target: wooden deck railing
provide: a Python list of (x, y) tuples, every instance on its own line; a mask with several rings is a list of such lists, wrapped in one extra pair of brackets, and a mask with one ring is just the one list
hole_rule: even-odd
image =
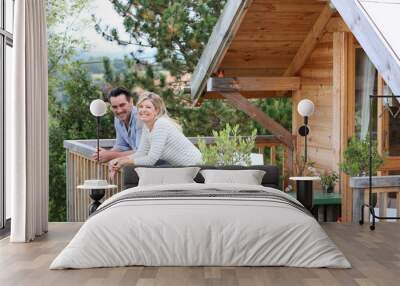
[[(86, 179), (97, 179), (97, 162), (91, 159), (92, 154), (95, 152), (96, 140), (64, 140), (64, 146), (66, 150), (66, 187), (67, 209), (67, 221), (85, 221), (88, 216), (88, 206), (92, 200), (89, 197), (88, 190), (78, 189), (77, 186), (83, 184)], [(100, 173), (101, 179), (106, 179), (111, 183), (118, 185), (117, 189), (106, 190), (105, 199), (122, 190), (122, 174), (118, 172), (113, 183), (108, 178), (108, 164), (101, 164)], [(114, 143), (114, 140), (101, 140), (101, 146), (105, 148), (112, 147)]]
[[(64, 140), (64, 147), (66, 150), (66, 187), (67, 209), (67, 221), (85, 221), (88, 216), (88, 206), (91, 200), (89, 197), (88, 190), (77, 189), (77, 186), (82, 184), (86, 179), (97, 179), (97, 164), (91, 157), (95, 150), (96, 146), (96, 140)], [(284, 145), (274, 136), (265, 135), (256, 137), (256, 146), (260, 154), (264, 152), (265, 148), (270, 148), (270, 164), (276, 165), (277, 159), (277, 148)], [(106, 191), (105, 199), (122, 190), (122, 174), (118, 172), (113, 182), (108, 179), (108, 164), (101, 164), (100, 175), (101, 179), (105, 179), (119, 187), (116, 189)], [(102, 148), (111, 148), (114, 144), (114, 139), (102, 139), (100, 145)], [(208, 144), (214, 144), (214, 137), (200, 137)], [(198, 137), (191, 137), (190, 140), (197, 145)], [(281, 175), (288, 169), (284, 166)], [(284, 153), (287, 153), (286, 148)]]

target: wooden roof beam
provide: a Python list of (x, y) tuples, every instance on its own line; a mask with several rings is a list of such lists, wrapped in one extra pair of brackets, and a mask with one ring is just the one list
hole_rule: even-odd
[(297, 52), (292, 61), (282, 76), (286, 77), (296, 75), (301, 69), (311, 54), (317, 43), (320, 38), (322, 37), (325, 27), (334, 13), (335, 13), (335, 10), (331, 8), (331, 6), (327, 3), (316, 21), (300, 47)]
[(207, 92), (224, 92), (241, 91), (245, 92), (272, 91), (281, 91), (298, 90), (300, 87), (300, 77), (247, 77), (223, 78), (213, 77), (208, 79), (207, 86)]
[(326, 32), (332, 32), (330, 33), (337, 32), (351, 32), (350, 30), (342, 18), (340, 16), (338, 17), (332, 17), (328, 22), (325, 29)]
[[(242, 96), (248, 99), (258, 99), (279, 98), (286, 97), (289, 95), (283, 94), (279, 97), (278, 97), (276, 92), (274, 91), (254, 91), (256, 92), (250, 91), (251, 92), (245, 91), (241, 91), (243, 92), (240, 92)], [(221, 94), (220, 92), (207, 92), (203, 95), (202, 95), (198, 101), (199, 105), (201, 105), (201, 100), (223, 100), (225, 99)]]
[(280, 141), (292, 150), (294, 147), (292, 135), (289, 131), (266, 114), (260, 109), (256, 106), (251, 103), (244, 97), (238, 92), (221, 92), (221, 95), (232, 105), (239, 110), (245, 112), (248, 116), (252, 118), (256, 121), (267, 130), (277, 137), (279, 141)]

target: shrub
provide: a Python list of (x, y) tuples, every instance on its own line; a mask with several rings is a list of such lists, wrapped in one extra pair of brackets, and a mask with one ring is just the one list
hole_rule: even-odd
[[(369, 175), (369, 136), (364, 139), (360, 139), (356, 137), (352, 137), (344, 153), (344, 158), (343, 162), (339, 166), (342, 171), (350, 176), (365, 176)], [(372, 156), (372, 174), (376, 174), (377, 169), (381, 166), (383, 162), (383, 158), (379, 154), (377, 150), (377, 142), (374, 140), (372, 140), (371, 152)]]
[(219, 132), (215, 131), (212, 132), (216, 142), (207, 146), (205, 141), (199, 138), (198, 145), (203, 157), (204, 164), (217, 166), (224, 165), (251, 165), (251, 160), (250, 155), (255, 145), (256, 132), (255, 128), (250, 136), (243, 137), (238, 135), (239, 126), (238, 125), (231, 127), (228, 123), (225, 128)]

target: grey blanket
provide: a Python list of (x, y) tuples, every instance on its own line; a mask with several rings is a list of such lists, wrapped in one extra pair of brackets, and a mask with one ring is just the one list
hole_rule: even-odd
[(135, 192), (124, 194), (117, 199), (110, 202), (105, 202), (96, 212), (92, 213), (91, 217), (106, 210), (111, 207), (121, 203), (121, 202), (160, 199), (172, 199), (177, 200), (192, 199), (194, 198), (199, 199), (204, 198), (208, 200), (212, 198), (219, 198), (242, 199), (250, 200), (252, 199), (268, 201), (291, 206), (304, 213), (311, 216), (310, 212), (302, 205), (297, 201), (290, 199), (286, 196), (280, 194), (257, 190), (251, 190), (247, 189), (230, 191), (213, 188), (198, 190), (171, 190), (155, 191)]

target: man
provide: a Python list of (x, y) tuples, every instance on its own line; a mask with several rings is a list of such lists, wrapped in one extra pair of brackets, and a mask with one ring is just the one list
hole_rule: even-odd
[[(108, 96), (108, 100), (115, 117), (114, 120), (114, 124), (116, 132), (116, 142), (111, 150), (100, 148), (99, 153), (99, 162), (107, 162), (116, 158), (124, 157), (130, 155), (138, 149), (142, 130), (142, 124), (138, 121), (137, 110), (133, 104), (132, 95), (127, 89), (118, 87), (111, 90)], [(92, 156), (93, 160), (97, 160), (97, 151)]]

